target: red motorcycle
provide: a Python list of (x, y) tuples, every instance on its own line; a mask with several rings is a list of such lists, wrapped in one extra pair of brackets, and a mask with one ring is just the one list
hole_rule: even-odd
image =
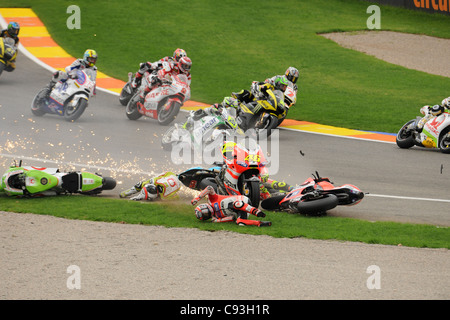
[(191, 90), (186, 76), (183, 74), (173, 76), (171, 81), (164, 80), (163, 84), (152, 89), (150, 77), (153, 75), (147, 72), (141, 81), (143, 82), (129, 101), (126, 108), (126, 115), (131, 120), (136, 120), (143, 116), (146, 116), (158, 120), (158, 123), (162, 125), (168, 125), (175, 119), (178, 114), (181, 107), (186, 101), (190, 99)]
[(321, 178), (316, 170), (316, 175), (312, 178), (308, 178), (305, 182), (288, 193), (273, 196), (262, 201), (260, 206), (266, 210), (279, 210), (308, 215), (324, 215), (327, 211), (332, 209), (339, 205), (354, 205), (359, 203), (364, 197), (364, 193), (357, 187), (351, 184), (347, 184), (337, 187), (327, 178)]

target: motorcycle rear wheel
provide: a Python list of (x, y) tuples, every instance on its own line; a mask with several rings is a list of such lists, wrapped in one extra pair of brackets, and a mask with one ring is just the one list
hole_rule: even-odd
[[(180, 103), (175, 101), (171, 102), (164, 102), (166, 103), (161, 103), (158, 107), (158, 123), (161, 125), (167, 125), (171, 123), (176, 117), (178, 114), (181, 107)], [(164, 110), (167, 103), (171, 104), (168, 110)]]
[(141, 98), (140, 98), (139, 94), (135, 94), (130, 100), (127, 105), (126, 108), (126, 113), (127, 117), (131, 120), (136, 120), (142, 117), (142, 115), (137, 108), (137, 102), (139, 102)]
[(31, 105), (31, 110), (34, 115), (38, 116), (42, 116), (46, 113), (42, 104), (44, 99), (43, 96), (47, 93), (48, 89), (49, 88), (44, 88), (40, 90), (34, 98)]
[(84, 98), (80, 98), (77, 103), (76, 107), (71, 107), (65, 106), (64, 115), (65, 120), (70, 122), (74, 122), (75, 121), (83, 114), (85, 110), (88, 105), (88, 101)]
[(311, 215), (322, 215), (326, 213), (326, 211), (330, 210), (334, 208), (338, 205), (338, 199), (335, 195), (331, 194), (325, 194), (321, 198), (298, 202), (297, 209), (300, 214)]
[(409, 125), (415, 121), (416, 120), (410, 120), (401, 128), (397, 134), (396, 139), (396, 143), (399, 148), (402, 148), (407, 149), (413, 147), (415, 144), (414, 136), (413, 136), (411, 131), (407, 131), (407, 129), (406, 129)]

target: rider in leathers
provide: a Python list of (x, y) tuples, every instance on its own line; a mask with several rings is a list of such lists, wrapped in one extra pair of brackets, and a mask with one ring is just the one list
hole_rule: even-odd
[(136, 73), (131, 85), (132, 88), (135, 88), (140, 85), (143, 76), (145, 72), (150, 72), (160, 70), (162, 67), (164, 62), (172, 62), (176, 65), (182, 57), (187, 57), (186, 51), (180, 48), (178, 48), (174, 51), (173, 56), (168, 56), (164, 57), (159, 60), (152, 63), (152, 62), (141, 63), (139, 69)]
[(204, 197), (208, 196), (208, 203), (204, 203), (197, 206), (195, 210), (196, 217), (200, 220), (207, 220), (211, 218), (213, 222), (219, 223), (220, 222), (234, 222), (239, 225), (253, 225), (261, 227), (264, 226), (271, 226), (272, 223), (268, 221), (261, 221), (248, 219), (249, 213), (257, 217), (265, 217), (265, 213), (258, 209), (250, 205), (247, 197), (242, 195), (230, 196), (232, 195), (218, 195), (212, 186), (208, 186), (197, 196), (191, 201), (191, 205), (195, 205)]
[[(77, 77), (77, 71), (80, 70), (89, 69), (93, 71), (91, 74), (91, 79), (94, 83), (96, 80), (97, 72), (97, 68), (95, 65), (98, 57), (96, 51), (91, 49), (87, 49), (84, 54), (82, 59), (77, 59), (70, 65), (65, 68), (65, 71), (56, 71), (53, 76), (47, 88), (48, 88), (47, 95), (49, 95), (51, 91), (54, 87), (58, 81), (65, 81), (69, 78), (74, 79)], [(95, 87), (94, 89), (94, 95), (95, 93)]]
[(434, 117), (436, 117), (445, 112), (450, 112), (450, 97), (449, 97), (442, 100), (441, 105), (439, 105), (429, 106), (429, 105), (422, 107), (422, 109), (427, 108), (428, 113), (418, 122), (416, 130), (420, 133), (423, 129), (423, 126), (430, 120)]
[(181, 183), (175, 173), (169, 171), (158, 175), (150, 179), (138, 182), (135, 186), (120, 193), (120, 197), (123, 198), (137, 193), (137, 195), (129, 199), (131, 200), (147, 200), (152, 201), (158, 199), (171, 199), (176, 198), (177, 194), (181, 187)]

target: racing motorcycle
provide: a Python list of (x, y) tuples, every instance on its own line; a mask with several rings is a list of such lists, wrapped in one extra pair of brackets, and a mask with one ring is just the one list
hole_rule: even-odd
[(12, 68), (11, 64), (14, 63), (15, 60), (17, 56), (17, 51), (15, 47), (15, 43), (13, 39), (11, 38), (0, 38), (0, 75), (2, 74), (3, 70), (7, 69), (8, 67)]
[(278, 210), (307, 215), (313, 215), (318, 216), (326, 214), (326, 211), (330, 210), (339, 205), (357, 205), (364, 197), (364, 193), (357, 187), (351, 184), (347, 184), (337, 187), (327, 178), (322, 178), (316, 170), (316, 174), (306, 180), (306, 181), (289, 192), (276, 195), (266, 199), (261, 202), (261, 207), (266, 210)]
[(116, 184), (115, 179), (108, 177), (103, 177), (97, 173), (81, 172), (77, 171), (69, 172), (62, 172), (56, 168), (48, 168), (29, 166), (22, 166), (21, 162), (17, 165), (12, 165), (3, 175), (1, 179), (0, 190), (4, 192), (9, 196), (24, 197), (28, 197), (49, 196), (61, 194), (76, 193), (86, 195), (93, 195), (101, 193), (104, 190), (111, 190), (115, 188)]
[(195, 120), (195, 111), (191, 111), (185, 123), (176, 124), (172, 126), (166, 131), (162, 137), (161, 143), (164, 150), (170, 151), (174, 145), (181, 143), (187, 143), (192, 148), (209, 145), (215, 141), (219, 137), (223, 138), (224, 134), (229, 140), (234, 135), (244, 135), (243, 131), (237, 126), (235, 119), (226, 108), (222, 108), (212, 114), (208, 114), (197, 120)]
[(245, 133), (249, 129), (257, 129), (260, 137), (269, 137), (273, 130), (277, 128), (279, 123), (283, 121), (287, 113), (287, 109), (284, 100), (284, 94), (279, 90), (267, 90), (267, 98), (261, 99), (247, 103), (241, 102), (239, 105), (238, 113), (236, 121)]
[[(420, 109), (420, 111), (424, 116), (423, 118), (419, 117), (409, 121), (397, 132), (396, 142), (399, 148), (410, 148), (414, 146), (417, 146), (429, 148), (438, 148), (442, 153), (449, 154), (450, 152), (450, 115), (448, 112), (444, 112), (439, 115), (434, 117), (430, 114), (430, 110), (429, 106), (425, 106)], [(420, 121), (425, 122), (421, 130), (418, 130), (418, 125)], [(441, 107), (437, 105), (433, 107)]]
[(178, 177), (181, 182), (186, 186), (192, 189), (199, 190), (203, 190), (206, 186), (211, 185), (217, 193), (224, 195), (244, 195), (248, 197), (252, 206), (258, 207), (260, 202), (260, 175), (265, 172), (267, 162), (259, 145), (248, 148), (234, 142), (227, 141), (222, 147), (223, 163), (214, 163), (218, 166), (208, 169), (204, 169), (200, 167), (195, 167), (182, 172)]
[(158, 120), (159, 125), (168, 125), (175, 119), (178, 114), (180, 109), (184, 102), (190, 99), (190, 87), (187, 78), (184, 74), (176, 75), (172, 76), (172, 81), (163, 80), (162, 85), (152, 89), (151, 78), (152, 74), (148, 73), (143, 76), (141, 85), (137, 90), (128, 103), (126, 109), (126, 115), (131, 120), (136, 120), (143, 116), (146, 116)]
[(96, 83), (95, 80), (95, 72), (89, 69), (82, 70), (77, 70), (76, 75), (70, 77), (66, 80), (58, 81), (48, 96), (48, 87), (41, 89), (32, 101), (31, 110), (34, 115), (38, 116), (42, 116), (47, 113), (60, 115), (64, 117), (64, 119), (70, 122), (76, 121), (84, 112), (88, 105), (89, 98), (94, 95)]

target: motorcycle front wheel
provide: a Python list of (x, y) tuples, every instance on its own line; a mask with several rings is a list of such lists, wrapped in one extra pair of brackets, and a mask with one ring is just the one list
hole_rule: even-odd
[(80, 98), (77, 103), (74, 107), (66, 105), (64, 113), (64, 117), (66, 121), (73, 122), (77, 120), (84, 112), (88, 104), (88, 102), (86, 99)]
[[(132, 97), (134, 93), (134, 90), (131, 88), (130, 83), (126, 83), (124, 87), (122, 89), (119, 98), (120, 103), (124, 106), (127, 106), (128, 103)], [(131, 95), (127, 90), (125, 89), (130, 89), (131, 91)]]
[(397, 134), (396, 139), (396, 143), (399, 148), (402, 148), (407, 149), (412, 147), (416, 144), (415, 143), (414, 137), (411, 130), (408, 130), (408, 127), (416, 120), (410, 120), (401, 128)]
[(0, 75), (1, 75), (6, 66), (4, 66), (6, 65), (0, 62)]
[(441, 134), (441, 137), (439, 141), (439, 148), (441, 152), (446, 154), (450, 154), (450, 127), (445, 128)]
[(241, 194), (244, 195), (249, 198), (249, 201), (252, 206), (257, 208), (259, 207), (260, 199), (260, 189), (259, 182), (257, 181), (248, 181), (246, 182), (244, 181), (240, 189)]
[(42, 88), (34, 98), (31, 105), (31, 110), (34, 115), (38, 116), (42, 116), (47, 112), (45, 112), (43, 104), (45, 99), (44, 96), (47, 94), (48, 88)]
[(127, 105), (126, 108), (126, 113), (127, 117), (131, 120), (136, 120), (142, 117), (142, 114), (140, 114), (138, 109), (137, 108), (137, 104), (141, 99), (139, 95), (140, 94), (135, 94), (130, 100)]
[(268, 138), (277, 127), (278, 125), (278, 119), (276, 116), (269, 114), (262, 124), (256, 127), (258, 136), (259, 140), (260, 139)]
[(321, 215), (325, 214), (327, 210), (330, 210), (334, 208), (338, 205), (338, 198), (333, 194), (326, 194), (320, 198), (303, 201), (298, 202), (297, 209), (300, 214), (311, 215)]
[(166, 100), (165, 103), (160, 104), (158, 107), (158, 123), (161, 125), (167, 125), (171, 123), (174, 120), (178, 114), (181, 107), (181, 103), (175, 101), (169, 102), (171, 101)]

